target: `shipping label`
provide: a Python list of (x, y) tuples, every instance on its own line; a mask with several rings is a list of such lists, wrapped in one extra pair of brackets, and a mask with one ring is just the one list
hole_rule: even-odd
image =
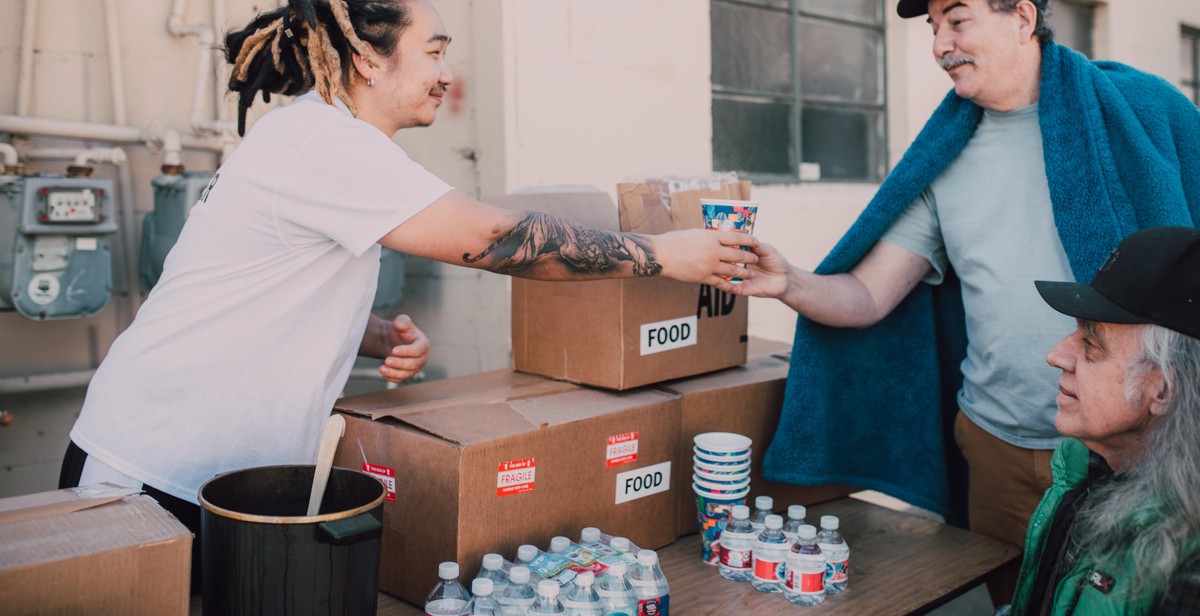
[(640, 326), (640, 355), (646, 355), (696, 345), (698, 340), (697, 335), (697, 317), (689, 316), (653, 323), (644, 324)]
[(536, 466), (536, 459), (531, 457), (524, 459), (505, 462), (501, 462), (498, 467), (497, 496), (506, 496), (528, 492), (534, 489)]
[(610, 468), (620, 465), (636, 462), (637, 458), (639, 441), (637, 431), (607, 437), (606, 466)]
[(396, 498), (396, 482), (394, 468), (379, 466), (363, 462), (362, 467), (362, 471), (375, 477), (382, 481), (386, 487), (386, 501), (395, 502)]
[(670, 490), (671, 462), (667, 461), (656, 465), (628, 471), (617, 474), (616, 479), (616, 497), (615, 504), (620, 504)]

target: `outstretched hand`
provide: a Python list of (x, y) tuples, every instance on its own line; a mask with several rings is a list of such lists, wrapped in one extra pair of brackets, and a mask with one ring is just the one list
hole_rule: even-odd
[(791, 267), (789, 263), (779, 250), (770, 244), (760, 243), (753, 249), (758, 258), (758, 262), (748, 267), (754, 275), (747, 277), (743, 275), (743, 283), (732, 285), (733, 294), (760, 297), (779, 298), (783, 296), (788, 288)]
[(733, 277), (746, 279), (756, 274), (738, 264), (754, 264), (760, 259), (753, 251), (741, 250), (741, 246), (752, 248), (757, 247), (759, 243), (753, 236), (744, 233), (698, 229), (676, 230), (653, 237), (655, 258), (662, 266), (661, 275), (684, 282), (706, 284), (727, 292), (737, 285), (724, 278)]
[(399, 383), (411, 378), (421, 371), (428, 361), (431, 345), (425, 334), (416, 326), (408, 315), (401, 314), (392, 319), (390, 335), (390, 350), (379, 370), (382, 377), (389, 382)]

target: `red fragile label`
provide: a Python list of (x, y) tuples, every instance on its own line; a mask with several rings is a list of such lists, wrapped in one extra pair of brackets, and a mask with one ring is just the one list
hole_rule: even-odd
[(396, 486), (394, 469), (387, 467), (377, 466), (364, 462), (362, 465), (362, 470), (367, 473), (380, 479), (386, 487), (387, 492), (386, 497), (387, 501), (395, 502), (396, 498), (395, 491)]
[(527, 458), (525, 459), (505, 462), (501, 462), (498, 467), (497, 496), (507, 496), (532, 491), (534, 487), (536, 468), (536, 458)]
[(637, 457), (639, 442), (637, 431), (607, 437), (606, 464), (608, 468), (637, 461)]

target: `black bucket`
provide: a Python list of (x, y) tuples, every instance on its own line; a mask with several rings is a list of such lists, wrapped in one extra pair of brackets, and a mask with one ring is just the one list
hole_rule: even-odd
[(382, 483), (368, 474), (341, 468), (332, 469), (319, 515), (306, 516), (315, 467), (311, 465), (288, 465), (245, 469), (216, 476), (200, 487), (203, 600), (204, 616), (277, 614), (298, 615), (372, 615), (376, 613), (382, 511), (386, 490)]

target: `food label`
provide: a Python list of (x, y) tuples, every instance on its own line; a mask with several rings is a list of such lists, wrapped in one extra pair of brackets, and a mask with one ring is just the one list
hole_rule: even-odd
[(620, 504), (670, 490), (671, 461), (667, 461), (656, 465), (627, 471), (617, 474), (616, 479), (616, 495), (615, 504)]
[(698, 340), (697, 335), (697, 316), (690, 316), (640, 325), (640, 355), (646, 355), (696, 345)]

